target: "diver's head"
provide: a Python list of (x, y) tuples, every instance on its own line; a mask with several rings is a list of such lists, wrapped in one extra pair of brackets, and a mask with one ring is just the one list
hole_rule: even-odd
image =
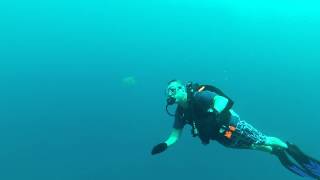
[(171, 80), (173, 81), (169, 81), (167, 88), (166, 95), (167, 93), (167, 104), (170, 105), (174, 104), (175, 103), (184, 106), (187, 102), (187, 97), (188, 97), (186, 88), (184, 84), (180, 81), (176, 80)]

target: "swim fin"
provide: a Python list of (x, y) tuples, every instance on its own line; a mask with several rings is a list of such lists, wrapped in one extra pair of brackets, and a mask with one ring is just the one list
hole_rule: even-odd
[(284, 151), (285, 150), (277, 149), (273, 149), (273, 150), (272, 154), (276, 155), (280, 161), (283, 166), (293, 173), (299, 176), (304, 177), (310, 177), (310, 175), (302, 168), (298, 165), (291, 161), (287, 155)]
[(288, 147), (286, 150), (287, 153), (305, 169), (312, 175), (313, 178), (320, 179), (320, 161), (307, 155), (300, 150), (297, 146), (291, 143), (287, 142)]

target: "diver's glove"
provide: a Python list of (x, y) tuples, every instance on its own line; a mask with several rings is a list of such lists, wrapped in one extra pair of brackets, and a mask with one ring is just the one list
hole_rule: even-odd
[(151, 154), (154, 155), (162, 152), (166, 150), (168, 146), (167, 145), (166, 143), (161, 143), (153, 147)]

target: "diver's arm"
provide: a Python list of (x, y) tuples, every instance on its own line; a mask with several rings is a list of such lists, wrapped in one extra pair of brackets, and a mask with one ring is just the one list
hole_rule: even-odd
[(217, 95), (215, 96), (213, 102), (214, 100), (213, 106), (215, 107), (213, 107), (218, 113), (222, 112), (227, 105), (228, 103), (228, 99), (222, 96)]
[(153, 147), (151, 154), (153, 155), (158, 154), (164, 151), (169, 147), (176, 143), (180, 137), (181, 135), (182, 129), (176, 129), (174, 128), (171, 133), (169, 137), (166, 141), (159, 144)]
[(176, 129), (174, 127), (169, 137), (165, 142), (167, 145), (169, 147), (174, 144), (178, 141), (181, 135), (182, 131), (182, 129)]

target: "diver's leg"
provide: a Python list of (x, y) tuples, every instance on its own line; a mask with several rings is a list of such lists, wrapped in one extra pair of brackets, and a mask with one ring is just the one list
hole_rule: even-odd
[(281, 149), (286, 149), (288, 148), (287, 144), (278, 138), (275, 137), (265, 136), (264, 142), (261, 144), (252, 144), (252, 145), (250, 149), (262, 151), (271, 153), (274, 148)]
[(276, 137), (266, 136), (265, 142), (264, 144), (268, 146), (272, 146), (270, 147), (275, 148), (287, 149), (288, 147), (286, 143), (280, 139)]
[(261, 151), (269, 153), (272, 153), (272, 147), (271, 146), (263, 145), (257, 145), (253, 144), (250, 149), (255, 150)]

